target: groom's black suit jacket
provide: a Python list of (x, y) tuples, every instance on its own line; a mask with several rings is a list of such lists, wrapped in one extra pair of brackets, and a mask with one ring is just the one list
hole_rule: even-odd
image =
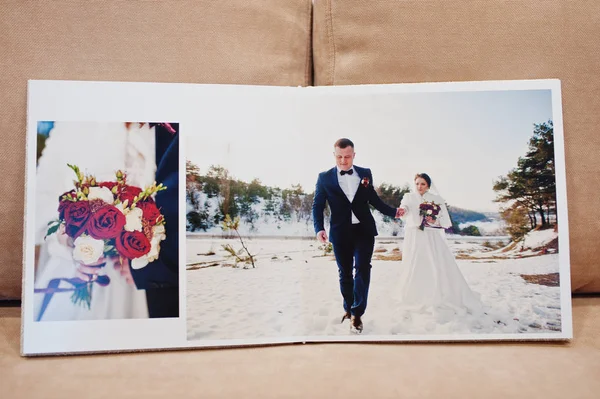
[(335, 167), (319, 174), (312, 208), (315, 232), (324, 230), (324, 218), (325, 202), (329, 204), (331, 212), (329, 239), (332, 244), (340, 243), (350, 231), (352, 222), (351, 213), (352, 211), (360, 222), (361, 228), (365, 233), (374, 236), (378, 235), (374, 219), (371, 213), (370, 204), (386, 216), (395, 217), (396, 209), (384, 203), (379, 197), (374, 189), (372, 175), (370, 169), (353, 166), (361, 180), (359, 186), (352, 202), (350, 202), (338, 183), (337, 168)]
[(160, 250), (158, 259), (137, 270), (132, 270), (132, 275), (138, 289), (145, 289), (148, 303), (149, 316), (153, 318), (160, 317), (179, 317), (179, 303), (178, 299), (179, 293), (178, 274), (179, 264), (179, 219), (178, 214), (179, 198), (179, 124), (172, 124), (177, 133), (168, 132), (162, 125), (155, 125), (156, 139), (156, 162), (157, 166), (156, 177), (157, 184), (162, 183), (167, 189), (157, 193), (155, 201), (165, 219), (165, 227), (166, 239), (161, 242)]

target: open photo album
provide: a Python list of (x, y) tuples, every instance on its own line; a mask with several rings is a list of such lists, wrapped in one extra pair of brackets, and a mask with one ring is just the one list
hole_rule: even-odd
[(560, 83), (556, 80), (494, 81), (318, 87), (283, 87), (121, 82), (42, 81), (29, 81), (23, 282), (22, 352), (24, 356), (318, 342), (362, 342), (571, 340), (572, 336), (568, 223)]

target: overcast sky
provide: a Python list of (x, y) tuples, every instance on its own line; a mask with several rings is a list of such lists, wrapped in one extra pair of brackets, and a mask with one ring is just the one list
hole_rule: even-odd
[(210, 165), (224, 165), (235, 178), (248, 181), (258, 177), (264, 184), (284, 188), (299, 182), (307, 192), (312, 192), (319, 172), (334, 167), (333, 144), (338, 138), (347, 137), (354, 141), (356, 154), (355, 165), (371, 168), (376, 186), (383, 182), (401, 186), (411, 182), (415, 173), (424, 172), (429, 174), (448, 203), (454, 206), (483, 211), (498, 210), (492, 201), (496, 194), (492, 191), (493, 180), (515, 167), (518, 157), (525, 154), (535, 124), (552, 119), (551, 90), (514, 90), (508, 91), (356, 94), (311, 92), (310, 87), (294, 94), (221, 98), (199, 110), (199, 126), (180, 126), (187, 130), (186, 155), (204, 174)]

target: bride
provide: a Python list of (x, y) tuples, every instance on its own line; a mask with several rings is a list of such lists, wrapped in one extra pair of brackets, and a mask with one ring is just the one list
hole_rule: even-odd
[[(478, 296), (470, 288), (460, 271), (453, 255), (446, 242), (444, 229), (451, 227), (451, 221), (443, 198), (438, 195), (432, 187), (431, 177), (424, 173), (415, 175), (413, 191), (404, 195), (400, 206), (405, 212), (402, 218), (405, 224), (405, 232), (399, 283), (395, 290), (395, 295), (406, 308), (432, 309), (437, 310), (444, 309), (473, 314), (483, 312), (483, 308)], [(438, 218), (421, 216), (420, 207), (423, 202), (433, 202), (441, 207)]]
[[(82, 265), (73, 260), (73, 247), (66, 244), (66, 236), (59, 233), (45, 237), (49, 221), (57, 219), (58, 198), (61, 194), (73, 188), (74, 173), (66, 164), (78, 165), (83, 173), (93, 175), (100, 181), (113, 181), (117, 170), (127, 171), (128, 183), (142, 188), (153, 183), (156, 169), (154, 129), (146, 125), (119, 123), (78, 122), (56, 122), (48, 138), (38, 163), (35, 190), (35, 240), (39, 254), (36, 264), (34, 289), (46, 290), (51, 280), (59, 278), (75, 278), (81, 276)], [(119, 266), (108, 260), (100, 273), (110, 277), (110, 283), (106, 286), (93, 284), (90, 307), (71, 302), (71, 292), (58, 292), (51, 296), (37, 292), (34, 296), (34, 319), (42, 321), (147, 318), (148, 312), (145, 291), (137, 289), (130, 276), (124, 277), (120, 272)], [(68, 289), (73, 287), (68, 283), (61, 281), (59, 289)]]

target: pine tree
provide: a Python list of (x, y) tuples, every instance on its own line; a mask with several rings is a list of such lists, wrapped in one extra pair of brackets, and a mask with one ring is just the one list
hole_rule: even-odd
[(186, 195), (188, 200), (192, 206), (196, 209), (199, 207), (199, 192), (201, 188), (201, 184), (199, 180), (200, 171), (198, 167), (189, 160), (186, 163)]
[(529, 140), (528, 149), (525, 156), (518, 158), (516, 168), (512, 169), (508, 174), (495, 181), (493, 188), (497, 193), (495, 201), (506, 204), (502, 214), (508, 225), (509, 234), (514, 237), (523, 237), (523, 224), (529, 222), (529, 230), (537, 227), (544, 228), (552, 225), (552, 214), (556, 215), (556, 196), (553, 122), (549, 121), (541, 124), (534, 124), (533, 135)]

